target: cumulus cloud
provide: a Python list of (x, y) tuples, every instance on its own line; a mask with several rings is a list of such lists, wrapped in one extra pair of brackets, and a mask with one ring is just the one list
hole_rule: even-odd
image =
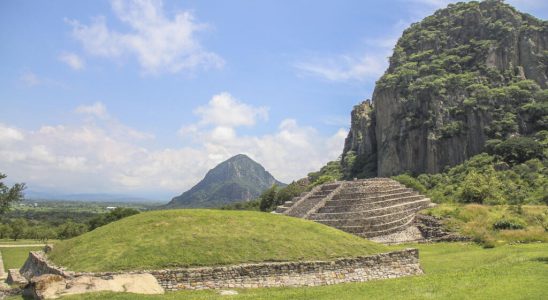
[[(207, 104), (194, 109), (198, 120), (194, 123), (183, 127), (188, 129), (186, 134), (194, 136), (194, 144), (184, 144), (179, 147), (158, 148), (148, 141), (155, 136), (120, 123), (110, 112), (105, 105), (99, 102), (77, 107), (74, 112), (84, 118), (77, 124), (45, 125), (33, 130), (24, 130), (0, 123), (0, 170), (8, 174), (12, 179), (28, 183), (30, 187), (49, 187), (66, 192), (118, 192), (122, 193), (153, 192), (168, 192), (175, 195), (189, 188), (200, 180), (210, 168), (233, 155), (244, 153), (256, 160), (280, 180), (287, 182), (304, 177), (309, 172), (317, 170), (328, 161), (336, 159), (342, 150), (346, 130), (341, 129), (332, 135), (322, 135), (314, 127), (300, 125), (295, 119), (283, 119), (277, 128), (270, 133), (259, 135), (243, 135), (238, 132), (239, 126), (251, 126), (259, 120), (267, 120), (266, 108), (251, 105), (236, 99), (226, 92), (213, 97)], [(215, 112), (229, 101), (231, 110), (224, 118), (214, 119)]]
[(194, 113), (200, 116), (200, 124), (212, 124), (220, 126), (227, 126), (231, 127), (240, 126), (247, 126), (254, 125), (257, 119), (261, 119), (266, 120), (268, 117), (268, 108), (264, 107), (254, 107), (246, 104), (240, 101), (227, 92), (223, 92), (212, 97), (212, 98), (207, 105), (201, 106), (194, 110)]
[(85, 67), (85, 63), (83, 59), (79, 56), (76, 54), (68, 52), (62, 52), (58, 57), (59, 60), (67, 65), (74, 70), (83, 70)]
[(24, 139), (24, 137), (23, 133), (19, 130), (15, 128), (11, 127), (9, 127), (1, 123), (0, 124), (0, 142), (5, 143), (11, 142), (14, 141), (19, 141)]
[(197, 67), (210, 68), (219, 68), (223, 66), (224, 62), (220, 56), (203, 48), (195, 36), (197, 32), (204, 30), (207, 26), (196, 22), (193, 15), (189, 11), (178, 12), (172, 19), (165, 15), (162, 0), (134, 0), (130, 1), (112, 0), (111, 4), (114, 14), (120, 22), (124, 24), (128, 30), (124, 32), (117, 31), (109, 27), (104, 16), (95, 17), (90, 25), (83, 24), (76, 20), (69, 20), (74, 38), (80, 41), (86, 51), (90, 54), (113, 59), (117, 59), (123, 56), (134, 56), (144, 71), (148, 73), (170, 72), (175, 73), (185, 70), (190, 70)]

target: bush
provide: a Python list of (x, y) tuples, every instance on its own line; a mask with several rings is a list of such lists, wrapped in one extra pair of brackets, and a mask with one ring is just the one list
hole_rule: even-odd
[(259, 198), (260, 202), (259, 207), (261, 211), (272, 211), (278, 205), (282, 203), (278, 203), (277, 198), (278, 189), (276, 185), (273, 185), (272, 187), (263, 192)]
[(522, 229), (526, 228), (526, 224), (522, 221), (517, 219), (515, 219), (504, 218), (497, 221), (493, 224), (493, 229), (498, 230), (515, 230)]
[(415, 178), (407, 174), (403, 174), (396, 176), (395, 176), (391, 178), (395, 180), (406, 186), (406, 187), (414, 189), (421, 193), (425, 194), (427, 191), (426, 187), (418, 180)]
[(118, 207), (108, 213), (97, 216), (90, 220), (88, 225), (91, 231), (92, 230), (99, 227), (132, 215), (138, 214), (139, 212), (137, 209)]
[(521, 163), (531, 159), (539, 158), (539, 159), (543, 158), (543, 148), (541, 144), (535, 140), (531, 138), (527, 137), (512, 137), (500, 143), (494, 147), (494, 153), (499, 156), (505, 161), (512, 164)]

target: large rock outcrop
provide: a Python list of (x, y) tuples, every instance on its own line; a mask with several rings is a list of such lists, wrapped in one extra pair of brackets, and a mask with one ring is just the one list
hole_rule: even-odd
[(406, 172), (417, 173), (438, 173), (448, 166), (456, 165), (483, 151), (488, 139), (504, 139), (513, 135), (529, 135), (548, 128), (548, 22), (519, 12), (501, 1), (489, 1), (452, 4), (408, 28), (398, 41), (386, 72), (377, 82), (371, 101), (366, 101), (356, 106), (352, 113), (352, 125), (346, 141), (341, 163), (347, 178), (358, 177), (389, 176)]

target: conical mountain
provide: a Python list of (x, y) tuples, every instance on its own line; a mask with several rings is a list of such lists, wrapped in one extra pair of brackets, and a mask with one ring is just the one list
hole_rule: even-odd
[(189, 190), (178, 196), (173, 198), (166, 206), (170, 208), (186, 208), (209, 207), (215, 207), (236, 202), (252, 200), (256, 198), (265, 190), (275, 184), (281, 186), (285, 185), (274, 178), (264, 167), (247, 156), (243, 154), (239, 154), (221, 163), (209, 171), (201, 181)]

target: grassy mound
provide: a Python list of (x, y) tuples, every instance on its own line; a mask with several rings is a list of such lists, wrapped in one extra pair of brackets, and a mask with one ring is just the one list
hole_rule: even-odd
[(305, 220), (266, 213), (238, 211), (194, 210), (165, 210), (138, 214), (96, 229), (78, 237), (57, 243), (49, 257), (55, 264), (63, 266), (75, 271), (107, 271), (156, 269), (185, 266), (222, 265), (249, 262), (307, 260), (322, 260), (372, 254), (387, 251), (386, 247), (321, 224)]

